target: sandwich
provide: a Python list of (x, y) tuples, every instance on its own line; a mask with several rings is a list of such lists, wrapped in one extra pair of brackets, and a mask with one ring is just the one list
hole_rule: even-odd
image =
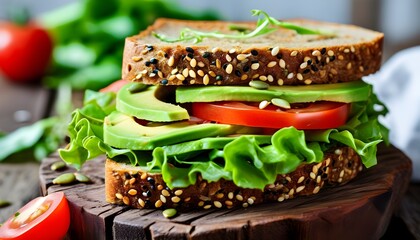
[(137, 35), (126, 38), (122, 67), (122, 79), (102, 92), (86, 91), (83, 107), (74, 110), (69, 127), (69, 145), (59, 151), (61, 159), (79, 169), (88, 159), (106, 155), (105, 168), (106, 202), (140, 208), (183, 209), (236, 208), (271, 202), (280, 202), (297, 197), (322, 193), (323, 188), (340, 186), (354, 179), (358, 173), (377, 164), (376, 151), (378, 143), (387, 140), (387, 130), (378, 121), (378, 117), (386, 113), (386, 108), (378, 101), (369, 84), (361, 78), (377, 71), (381, 64), (383, 34), (356, 26), (306, 20), (280, 21), (258, 10), (252, 12), (260, 18), (257, 22), (190, 21), (169, 19), (159, 19), (151, 26)]

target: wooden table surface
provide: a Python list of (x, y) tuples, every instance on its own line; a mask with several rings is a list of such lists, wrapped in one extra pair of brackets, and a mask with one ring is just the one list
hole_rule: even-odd
[[(0, 76), (0, 131), (9, 132), (19, 127), (30, 124), (50, 114), (53, 93), (39, 85), (14, 85), (7, 82)], [(11, 162), (3, 163), (0, 163), (0, 200), (6, 200), (12, 203), (10, 206), (0, 208), (0, 223), (4, 222), (7, 218), (14, 214), (19, 208), (31, 199), (40, 195), (39, 182), (39, 163), (35, 162), (15, 163)], [(420, 183), (411, 183), (409, 188), (403, 199), (400, 207), (394, 215), (383, 239), (420, 239)]]

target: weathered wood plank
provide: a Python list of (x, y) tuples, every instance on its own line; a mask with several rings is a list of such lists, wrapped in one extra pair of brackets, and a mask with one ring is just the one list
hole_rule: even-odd
[(101, 239), (206, 239), (276, 239), (283, 238), (306, 239), (353, 239), (380, 238), (386, 230), (392, 215), (398, 205), (405, 190), (409, 183), (411, 170), (411, 161), (397, 149), (392, 148), (381, 148), (378, 153), (379, 165), (362, 172), (354, 181), (340, 187), (325, 189), (319, 194), (311, 196), (298, 198), (280, 203), (265, 204), (244, 209), (228, 210), (215, 210), (184, 212), (173, 218), (169, 219), (163, 217), (161, 210), (149, 210), (129, 209), (124, 207), (107, 204), (104, 199), (103, 186), (103, 159), (97, 159), (90, 162), (81, 170), (94, 179), (93, 184), (78, 184), (71, 186), (54, 186), (50, 185), (52, 178), (60, 173), (50, 171), (48, 166), (57, 158), (47, 159), (41, 168), (41, 178), (47, 192), (64, 190), (72, 208), (72, 228), (68, 234), (82, 239), (86, 239), (91, 236)]

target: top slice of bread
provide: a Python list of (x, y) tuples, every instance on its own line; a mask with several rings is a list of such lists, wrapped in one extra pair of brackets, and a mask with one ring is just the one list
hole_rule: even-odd
[(255, 23), (237, 23), (218, 21), (191, 21), (167, 19), (158, 19), (154, 24), (138, 35), (126, 38), (123, 61), (122, 78), (126, 80), (143, 82), (147, 84), (190, 85), (196, 84), (213, 85), (246, 85), (252, 80), (261, 80), (273, 85), (287, 85), (320, 84), (353, 81), (375, 72), (380, 68), (384, 34), (356, 26), (306, 20), (293, 20), (287, 21), (302, 26), (315, 29), (321, 29), (334, 33), (333, 37), (321, 35), (301, 35), (292, 30), (281, 28), (269, 34), (242, 40), (204, 38), (202, 42), (182, 42), (170, 43), (164, 42), (153, 36), (153, 32), (163, 34), (169, 38), (178, 38), (180, 31), (186, 28), (208, 32), (217, 31), (224, 33), (238, 33), (228, 29), (232, 25), (238, 25), (251, 29), (255, 29)]

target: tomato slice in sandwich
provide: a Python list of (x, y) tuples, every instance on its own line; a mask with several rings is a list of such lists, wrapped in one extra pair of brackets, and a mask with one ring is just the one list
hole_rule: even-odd
[(244, 102), (216, 102), (208, 103), (198, 102), (192, 104), (192, 115), (199, 118), (215, 122), (248, 126), (268, 128), (280, 128), (292, 126), (298, 129), (323, 129), (336, 128), (345, 124), (349, 115), (350, 105), (345, 103), (329, 102), (320, 102), (297, 104), (292, 104), (291, 109), (286, 109), (280, 108), (274, 105), (269, 105), (263, 109), (259, 108), (258, 103)]

